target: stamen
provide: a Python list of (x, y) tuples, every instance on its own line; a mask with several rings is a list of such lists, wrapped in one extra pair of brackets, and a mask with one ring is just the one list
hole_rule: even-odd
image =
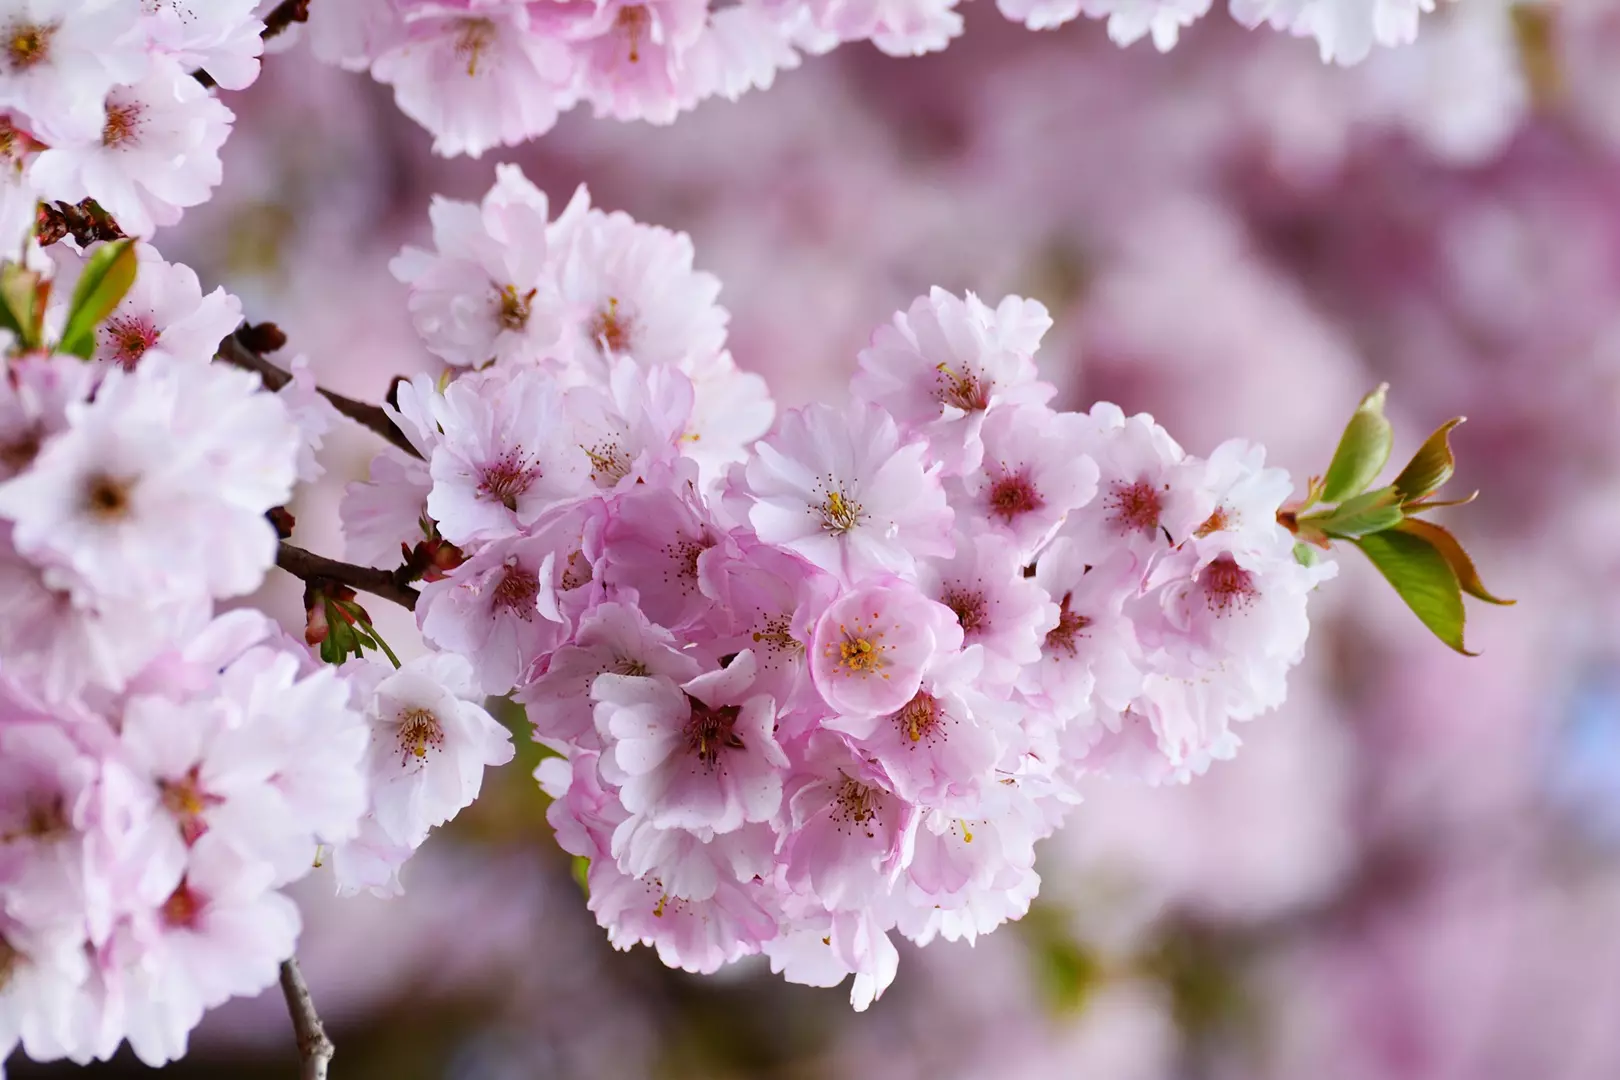
[[(620, 314), (618, 297), (609, 297), (607, 308), (597, 313), (587, 326), (587, 333), (605, 355), (620, 355), (630, 351), (633, 321), (628, 315)], [(630, 9), (622, 9), (619, 18), (624, 19), (624, 11)]]
[(767, 645), (773, 652), (794, 652), (802, 650), (803, 646), (791, 633), (791, 620), (786, 616), (778, 616), (764, 621), (762, 630), (756, 631), (752, 634), (752, 640), (757, 644)]
[(1071, 610), (1072, 592), (1063, 594), (1060, 605), (1060, 615), (1058, 625), (1048, 632), (1045, 639), (1045, 650), (1053, 653), (1059, 649), (1065, 650), (1072, 657), (1078, 654), (1075, 639), (1092, 623), (1088, 617)]
[(1229, 555), (1222, 555), (1207, 566), (1202, 577), (1202, 584), (1208, 608), (1220, 618), (1231, 614), (1234, 606), (1240, 609), (1248, 607), (1259, 594), (1251, 573), (1243, 568)]
[(1204, 538), (1215, 532), (1229, 530), (1235, 527), (1238, 517), (1236, 513), (1228, 510), (1225, 506), (1219, 506), (1211, 514), (1195, 531), (1195, 535), (1200, 538)]
[(618, 443), (606, 443), (589, 447), (581, 446), (592, 466), (591, 479), (601, 487), (613, 487), (628, 474), (632, 464), (630, 457)]
[(139, 102), (128, 102), (120, 104), (107, 103), (102, 139), (105, 147), (115, 148), (135, 140), (141, 125), (143, 108)]
[(836, 796), (831, 818), (838, 823), (840, 832), (848, 832), (850, 826), (865, 833), (868, 838), (874, 838), (877, 824), (879, 790), (852, 779), (845, 774)]
[(744, 749), (743, 740), (732, 730), (741, 712), (740, 706), (711, 707), (689, 696), (690, 716), (684, 730), (688, 747), (708, 769), (713, 770), (719, 762), (720, 752), (725, 749)]
[(14, 24), (7, 34), (6, 51), (9, 64), (14, 71), (25, 71), (39, 64), (48, 58), (51, 41), (60, 24), (43, 24), (21, 23)]
[(489, 18), (470, 18), (462, 20), (460, 30), (453, 47), (454, 55), (467, 61), (466, 74), (470, 77), (476, 76), (481, 55), (493, 42), (496, 32), (495, 24)]
[(204, 900), (191, 890), (187, 882), (183, 880), (161, 907), (161, 915), (166, 926), (174, 928), (196, 929), (204, 906)]
[(542, 475), (540, 468), (528, 460), (521, 448), (515, 448), (493, 462), (481, 468), (478, 491), (481, 496), (501, 503), (511, 510), (516, 510), (517, 500), (528, 491), (533, 482)]
[(981, 381), (978, 376), (970, 372), (959, 374), (943, 362), (937, 368), (935, 397), (943, 404), (952, 405), (966, 412), (984, 411), (988, 406), (989, 386)]
[(426, 758), (430, 750), (442, 749), (444, 744), (444, 733), (438, 718), (430, 711), (420, 708), (410, 708), (400, 714), (399, 740), (402, 766), (409, 764), (412, 758), (420, 761)]
[[(852, 501), (841, 486), (828, 491), (822, 503), (817, 509), (822, 520), (822, 526), (824, 530), (835, 535), (843, 535), (856, 527), (862, 522), (863, 508), (860, 503)], [(831, 476), (827, 481), (831, 484)]]
[(209, 808), (223, 804), (224, 799), (205, 790), (199, 776), (199, 766), (194, 766), (179, 780), (162, 780), (159, 785), (161, 803), (176, 819), (184, 842), (188, 847), (194, 844), (208, 831), (209, 825), (204, 816)]
[(919, 691), (915, 697), (894, 716), (901, 730), (914, 744), (926, 739), (931, 743), (941, 732), (941, 715), (937, 699), (927, 692)]
[(497, 319), (504, 329), (515, 331), (523, 330), (531, 314), (531, 304), (538, 290), (532, 289), (520, 296), (517, 292), (515, 285), (508, 284), (498, 292), (498, 301), (499, 305)]
[[(850, 676), (879, 674), (887, 680), (888, 675), (881, 672), (890, 664), (884, 655), (888, 647), (882, 644), (884, 632), (874, 630), (871, 625), (857, 619), (853, 627), (839, 624), (839, 640), (827, 643), (824, 654), (835, 660), (835, 672)], [(877, 619), (879, 614), (875, 613), (871, 617)]]
[(982, 592), (954, 588), (947, 588), (941, 598), (941, 602), (952, 610), (965, 634), (974, 634), (985, 628), (989, 623), (986, 598)]
[(993, 515), (1001, 518), (1004, 524), (1010, 525), (1014, 519), (1026, 513), (1040, 510), (1045, 504), (1043, 498), (1024, 472), (1002, 476), (991, 488), (988, 501), (989, 509)]
[(503, 575), (492, 593), (493, 606), (497, 611), (504, 610), (509, 611), (525, 622), (533, 621), (536, 610), (536, 601), (539, 589), (539, 581), (537, 575), (512, 561), (506, 565)]
[(640, 58), (640, 46), (651, 25), (651, 15), (646, 7), (639, 5), (631, 5), (620, 9), (615, 20), (614, 29), (627, 35), (629, 46), (628, 59), (630, 63), (638, 63)]
[(126, 370), (133, 370), (144, 354), (159, 340), (161, 333), (149, 320), (126, 316), (109, 319), (103, 326), (101, 332), (105, 337), (111, 358)]
[(1104, 502), (1104, 506), (1111, 511), (1109, 519), (1116, 525), (1122, 535), (1135, 531), (1151, 534), (1158, 530), (1163, 507), (1159, 491), (1145, 479), (1139, 479), (1133, 483), (1115, 482)]

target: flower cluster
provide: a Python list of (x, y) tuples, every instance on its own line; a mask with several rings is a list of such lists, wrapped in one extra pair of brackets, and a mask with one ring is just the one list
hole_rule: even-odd
[(424, 541), (453, 547), (456, 565), (425, 587), (415, 610), (427, 641), (466, 660), (483, 690), (524, 702), (538, 741), (557, 753), (538, 769), (560, 845), (588, 863), (589, 905), (617, 947), (652, 944), (668, 964), (701, 973), (761, 952), (791, 981), (830, 986), (854, 973), (853, 1002), (863, 1008), (892, 980), (898, 955), (889, 937), (971, 939), (1024, 912), (1037, 889), (1033, 844), (1057, 827), (1088, 774), (1183, 781), (1238, 747), (1231, 725), (1277, 706), (1307, 638), (1306, 597), (1333, 566), (1304, 567), (1276, 516), (1291, 486), (1254, 445), (1230, 441), (1205, 460), (1186, 454), (1154, 420), (1101, 403), (1085, 414), (1053, 411), (1034, 356), (1050, 320), (1041, 304), (1011, 296), (994, 307), (936, 289), (872, 336), (848, 407), (810, 406), (770, 422), (770, 407), (729, 364), (712, 280), (692, 270), (687, 239), (588, 208), (583, 191), (551, 222), (544, 197), (510, 166), (481, 205), (434, 203), (435, 253), (409, 250), (395, 263), (425, 342), (448, 361), (472, 368), (443, 384), (422, 377), (399, 388), (396, 419), (422, 457), (385, 453), (343, 506), (356, 554), (389, 562)]
[[(417, 838), (473, 800), (485, 765), (510, 758), (509, 738), (472, 699), (466, 661), (438, 654), (393, 673), (367, 661), (329, 668), (250, 608), (216, 616), (214, 603), (252, 593), (277, 558), (277, 534), (266, 513), (287, 501), (297, 478), (314, 474), (311, 446), (330, 423), (329, 405), (296, 379), (276, 395), (264, 392), (257, 375), (210, 362), (219, 343), (240, 321), (240, 303), (220, 290), (204, 296), (194, 272), (122, 240), (78, 254), (63, 243), (0, 271), (46, 303), (24, 341), (0, 329), (0, 1059), (18, 1042), (35, 1060), (107, 1058), (125, 1040), (150, 1065), (177, 1058), (206, 1009), (269, 986), (294, 948), (299, 913), (280, 889), (308, 873), (329, 845), (340, 885), (376, 884), (371, 853), (381, 835)], [(101, 294), (106, 308), (88, 340), (69, 346), (81, 310)], [(133, 277), (115, 297), (103, 287), (122, 272)]]
[[(667, 124), (702, 100), (770, 86), (777, 71), (798, 65), (801, 53), (821, 53), (845, 42), (866, 41), (896, 57), (942, 50), (964, 27), (957, 0), (747, 0), (725, 4), (702, 0), (615, 0), (577, 5), (503, 0), (348, 0), (312, 7), (311, 30), (318, 55), (392, 86), (400, 109), (433, 133), (438, 154), (477, 154), (545, 134), (561, 113), (584, 101), (600, 116)], [(1395, 46), (1415, 39), (1419, 12), (1433, 10), (1433, 0), (1232, 0), (1231, 14), (1246, 27), (1263, 23), (1318, 40), (1324, 61), (1359, 62), (1376, 43)], [(997, 0), (1004, 17), (1041, 31), (1079, 17), (1106, 18), (1110, 37), (1125, 46), (1149, 35), (1161, 52), (1174, 46), (1180, 30), (1208, 12), (1211, 0)]]
[[(71, 204), (93, 199), (129, 235), (149, 237), (156, 227), (176, 223), (185, 209), (205, 201), (221, 180), (220, 152), (234, 114), (205, 87), (198, 74), (225, 89), (244, 89), (258, 76), (263, 25), (255, 14), (258, 0), (3, 0), (0, 4), (0, 175), (0, 188), (21, 190), (25, 195), (6, 203), (31, 210), (34, 198)], [(3, 221), (6, 254), (15, 256), (15, 221), (9, 216)]]

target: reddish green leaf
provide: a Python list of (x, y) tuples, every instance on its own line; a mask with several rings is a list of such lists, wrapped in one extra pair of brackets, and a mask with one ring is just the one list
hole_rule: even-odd
[(1459, 417), (1447, 422), (1431, 434), (1396, 478), (1393, 485), (1400, 494), (1403, 504), (1421, 499), (1435, 491), (1452, 477), (1456, 461), (1449, 445), (1449, 434), (1456, 427), (1464, 422), (1465, 418)]
[(1396, 527), (1401, 531), (1424, 538), (1444, 557), (1457, 578), (1462, 591), (1482, 601), (1503, 606), (1514, 605), (1516, 601), (1496, 597), (1484, 587), (1479, 574), (1471, 558), (1458, 540), (1445, 528), (1427, 521), (1408, 519)]
[(1394, 529), (1364, 536), (1354, 541), (1423, 623), (1441, 640), (1461, 654), (1472, 656), (1464, 644), (1465, 615), (1460, 584), (1448, 561), (1428, 538), (1412, 532)]

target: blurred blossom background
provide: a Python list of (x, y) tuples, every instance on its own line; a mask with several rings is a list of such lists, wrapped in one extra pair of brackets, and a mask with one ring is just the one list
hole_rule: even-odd
[[(712, 100), (666, 129), (571, 116), (541, 141), (509, 153), (560, 207), (583, 181), (599, 205), (692, 234), (700, 266), (721, 276), (736, 359), (767, 376), (781, 405), (840, 399), (870, 331), (930, 286), (1040, 298), (1057, 320), (1040, 360), (1068, 408), (1105, 398), (1154, 415), (1198, 454), (1234, 434), (1261, 440), (1299, 482), (1325, 467), (1344, 419), (1367, 389), (1388, 380), (1399, 461), (1438, 423), (1460, 413), (1458, 487), (1485, 494), (1452, 518), (1495, 592), (1521, 600), (1515, 609), (1472, 608), (1471, 661), (1438, 645), (1353, 550), (1313, 603), (1312, 643), (1282, 711), (1246, 726), (1243, 752), (1185, 788), (1141, 789), (1100, 782), (1040, 856), (1041, 896), (1030, 916), (977, 942), (903, 949), (899, 980), (867, 1014), (850, 1013), (844, 993), (783, 985), (758, 961), (703, 979), (663, 969), (649, 950), (615, 954), (595, 925), (544, 820), (532, 747), (486, 782), (486, 795), (410, 862), (404, 898), (337, 900), (319, 874), (303, 883), (302, 965), (339, 1049), (332, 1074), (345, 1080), (687, 1077), (1182, 1080), (1613, 1080), (1620, 1072), (1620, 512), (1620, 5), (1604, 0), (1543, 5), (1459, 0), (1424, 21), (1419, 42), (1347, 70), (1322, 66), (1313, 43), (1203, 19), (1171, 54), (1114, 47), (1096, 22), (1033, 34), (969, 4), (966, 34), (942, 54), (900, 61), (858, 45), (812, 61), (736, 104)], [(490, 184), (494, 162), (433, 159), (428, 135), (396, 111), (385, 87), (316, 63), (297, 45), (270, 58), (258, 84), (225, 100), (240, 113), (220, 192), (157, 244), (242, 296), (250, 319), (278, 322), (327, 386), (376, 400), (396, 374), (430, 369), (385, 264), (403, 243), (425, 238), (430, 194), (477, 200)], [(287, 1013), (274, 992), (211, 1013), (175, 1077), (289, 1077), (295, 1066)], [(328, 478), (295, 506), (302, 545), (337, 554), (336, 497), (376, 447), (353, 429), (328, 438)], [(413, 645), (410, 618), (378, 601), (370, 610), (402, 655)], [(294, 628), (302, 621), (296, 581), (273, 581), (268, 601)], [(144, 1071), (122, 1059), (88, 1074)]]

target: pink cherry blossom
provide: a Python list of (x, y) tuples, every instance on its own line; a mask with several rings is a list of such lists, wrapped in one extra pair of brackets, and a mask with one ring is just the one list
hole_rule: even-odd
[(393, 275), (410, 287), (408, 305), (414, 325), (430, 351), (452, 365), (477, 367), (492, 361), (539, 361), (559, 336), (553, 281), (549, 273), (547, 239), (548, 199), (513, 165), (498, 165), (496, 182), (479, 205), (436, 197), (430, 208), (436, 252), (407, 246), (390, 264)]
[(570, 441), (560, 393), (556, 385), (532, 368), (510, 368), (474, 373), (452, 382), (435, 406), (444, 440), (432, 451), (431, 471), (434, 483), (426, 504), (444, 537), (459, 545), (513, 535), (558, 501), (583, 493), (589, 481), (588, 461), (582, 448)]
[(960, 648), (964, 634), (952, 611), (901, 580), (889, 580), (847, 592), (826, 609), (817, 622), (809, 648), (811, 670), (818, 693), (834, 711), (850, 716), (865, 717), (897, 712), (915, 697), (925, 670), (936, 657)]
[(951, 512), (938, 478), (924, 466), (924, 444), (903, 443), (893, 419), (873, 405), (842, 412), (826, 406), (811, 406), (785, 414), (775, 435), (760, 442), (746, 468), (750, 523), (762, 540), (787, 547), (851, 584), (872, 573), (911, 571), (918, 559), (951, 554)]
[(662, 627), (651, 624), (637, 606), (616, 602), (599, 604), (582, 618), (570, 642), (553, 650), (543, 672), (514, 696), (528, 707), (537, 738), (549, 745), (599, 749), (601, 744), (593, 720), (592, 686), (599, 675), (662, 677), (680, 685), (698, 676), (700, 665), (692, 655), (681, 650), (674, 635)]
[(603, 674), (592, 685), (596, 724), (604, 740), (603, 775), (621, 782), (620, 801), (632, 815), (644, 815), (654, 828), (708, 829), (720, 834), (770, 818), (781, 804), (782, 772), (789, 763), (772, 734), (777, 712), (771, 698), (750, 692), (756, 666), (752, 653), (744, 651), (723, 667), (678, 684), (665, 677)]
[(859, 355), (860, 368), (852, 388), (857, 398), (885, 407), (901, 426), (924, 435), (936, 460), (944, 462), (948, 473), (958, 475), (977, 468), (984, 449), (978, 433), (989, 409), (1008, 404), (1046, 404), (1056, 389), (1038, 380), (1033, 357), (1052, 319), (1037, 301), (1008, 296), (993, 310), (969, 292), (962, 299), (937, 287), (873, 334), (872, 344)]
[(34, 184), (54, 197), (72, 202), (91, 197), (107, 210), (128, 235), (149, 237), (157, 227), (178, 223), (185, 209), (206, 201), (223, 177), (219, 154), (235, 115), (169, 57), (153, 55), (143, 76), (111, 90), (106, 97), (102, 129), (87, 137), (44, 129), (50, 148), (42, 152), (31, 168)]
[(1042, 640), (1059, 622), (1059, 610), (1037, 583), (1023, 576), (1024, 562), (1011, 542), (996, 533), (983, 533), (971, 538), (958, 538), (954, 558), (926, 564), (919, 575), (925, 593), (951, 610), (962, 630), (964, 646), (983, 646), (983, 680), (993, 687), (1011, 687), (1022, 669), (1039, 660)]
[(405, 25), (397, 43), (389, 40), (370, 66), (376, 80), (393, 86), (398, 108), (434, 134), (434, 152), (447, 156), (465, 154), (476, 157), (497, 146), (514, 145), (549, 130), (557, 118), (558, 94), (571, 78), (573, 60), (563, 42), (531, 31), (528, 6), (508, 0), (466, 0), (462, 3), (423, 5)]
[(995, 410), (986, 419), (981, 432), (985, 450), (979, 470), (951, 483), (952, 503), (962, 527), (971, 531), (987, 531), (1008, 538), (1021, 558), (1030, 559), (1074, 511), (1086, 505), (1096, 495), (1098, 468), (1086, 450), (1080, 416), (1054, 413), (1039, 406), (1026, 405)]
[(385, 834), (396, 843), (418, 846), (430, 828), (451, 819), (477, 797), (486, 767), (504, 764), (514, 756), (510, 736), (478, 702), (482, 696), (469, 661), (454, 653), (433, 653), (413, 661), (377, 682), (374, 690), (365, 695), (371, 734), (367, 765), (372, 785), (372, 809)]

